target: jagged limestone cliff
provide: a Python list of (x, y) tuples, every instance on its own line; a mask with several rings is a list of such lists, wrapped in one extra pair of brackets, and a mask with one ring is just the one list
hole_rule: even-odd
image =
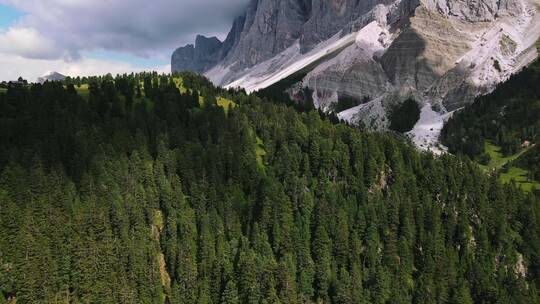
[(385, 0), (364, 1), (346, 0), (252, 0), (244, 16), (236, 21), (230, 34), (220, 50), (216, 63), (197, 67), (217, 84), (231, 87), (240, 86), (251, 92), (269, 86), (301, 70), (310, 69), (303, 80), (293, 88), (308, 87), (313, 93), (313, 100), (317, 106), (327, 109), (341, 97), (363, 99), (369, 98), (370, 102), (339, 114), (341, 118), (354, 122), (361, 121), (373, 128), (378, 129), (387, 127), (386, 112), (390, 106), (410, 97), (431, 108), (422, 112), (434, 116), (432, 108), (441, 116), (471, 102), (476, 95), (485, 93), (536, 58), (536, 42), (540, 35), (540, 19), (537, 0)]

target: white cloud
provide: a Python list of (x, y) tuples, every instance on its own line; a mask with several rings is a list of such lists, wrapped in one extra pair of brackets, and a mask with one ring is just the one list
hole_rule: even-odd
[(0, 80), (12, 80), (16, 79), (20, 76), (31, 81), (36, 81), (37, 78), (51, 71), (56, 71), (68, 76), (82, 76), (103, 75), (108, 73), (117, 74), (153, 70), (162, 73), (166, 73), (170, 72), (170, 65), (164, 66), (159, 66), (152, 69), (138, 67), (125, 62), (102, 60), (83, 58), (79, 60), (69, 62), (61, 59), (52, 60), (36, 59), (30, 59), (15, 55), (8, 54), (6, 55), (0, 55), (0, 66), (3, 66), (0, 70)]
[[(196, 34), (216, 34), (223, 38), (230, 28), (233, 18), (243, 12), (249, 0), (115, 0), (0, 0), (0, 3), (11, 5), (25, 13), (18, 26), (32, 29), (68, 53), (71, 58), (78, 58), (82, 52), (103, 49), (111, 51), (128, 52), (135, 55), (145, 56), (166, 52), (170, 55), (173, 49), (183, 44), (193, 41)], [(26, 56), (25, 52), (20, 55)]]
[(7, 31), (3, 32), (0, 31), (0, 53), (14, 54), (29, 58), (55, 59), (62, 56), (62, 51), (57, 47), (53, 41), (44, 37), (33, 28), (17, 27), (10, 27)]
[[(143, 70), (132, 57), (122, 58), (123, 62), (116, 60), (89, 59), (87, 54), (103, 51), (118, 54), (128, 54), (146, 58), (169, 58), (175, 48), (194, 41), (196, 34), (217, 35), (223, 39), (230, 28), (233, 18), (242, 13), (250, 0), (73, 0), (0, 0), (0, 4), (6, 4), (14, 7), (23, 13), (23, 17), (8, 29), (0, 32), (0, 80), (10, 80), (22, 76), (32, 81), (48, 71), (57, 71), (70, 76), (111, 74)], [(161, 72), (170, 72), (170, 65), (154, 68)], [(125, 60), (135, 62), (130, 64)]]

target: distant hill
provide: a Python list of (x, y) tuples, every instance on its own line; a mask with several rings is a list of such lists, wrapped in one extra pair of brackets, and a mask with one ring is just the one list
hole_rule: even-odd
[(66, 76), (57, 72), (50, 72), (38, 78), (37, 82), (40, 83), (44, 83), (48, 81), (63, 81), (66, 77)]

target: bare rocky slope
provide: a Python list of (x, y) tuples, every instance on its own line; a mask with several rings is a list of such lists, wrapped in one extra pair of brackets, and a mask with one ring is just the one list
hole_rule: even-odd
[(338, 114), (341, 118), (353, 122), (361, 122), (374, 129), (385, 129), (388, 125), (387, 112), (390, 107), (412, 96), (423, 107), (420, 121), (410, 135), (419, 146), (432, 147), (437, 141), (437, 133), (449, 113), (473, 101), (475, 96), (489, 92), (499, 83), (537, 58), (536, 43), (540, 35), (539, 0), (377, 0), (369, 1), (347, 0), (253, 0), (242, 17), (236, 20), (226, 40), (221, 42), (214, 38), (197, 37), (196, 45), (180, 48), (174, 53), (172, 63), (173, 71), (188, 70), (204, 72), (215, 84), (232, 87), (244, 87), (248, 92), (265, 88), (315, 63), (315, 67), (309, 70), (302, 81), (289, 91), (293, 96), (300, 88), (310, 88), (316, 106), (326, 109), (343, 97), (370, 101)]

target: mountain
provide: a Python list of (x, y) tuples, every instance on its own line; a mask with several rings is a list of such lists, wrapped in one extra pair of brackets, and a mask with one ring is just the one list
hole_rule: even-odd
[(172, 70), (188, 70), (198, 72), (204, 72), (219, 62), (221, 58), (221, 51), (223, 43), (216, 38), (208, 38), (201, 35), (197, 36), (195, 45), (191, 45), (181, 48), (174, 52), (172, 60)]
[(37, 82), (42, 84), (48, 81), (62, 81), (67, 77), (57, 72), (49, 72), (42, 76), (37, 79)]
[[(192, 70), (203, 72), (216, 84), (228, 87), (243, 87), (249, 92), (266, 88), (293, 75), (300, 80), (287, 91), (294, 100), (295, 95), (309, 90), (313, 104), (328, 111), (343, 98), (369, 101), (340, 113), (339, 117), (354, 123), (361, 122), (374, 129), (385, 129), (389, 125), (388, 114), (393, 105), (413, 97), (422, 109), (421, 125), (414, 129), (412, 136), (421, 135), (416, 141), (429, 143), (429, 132), (421, 132), (422, 128), (441, 129), (444, 115), (472, 102), (475, 96), (490, 92), (496, 85), (527, 65), (537, 56), (535, 44), (540, 36), (540, 15), (537, 10), (537, 3), (530, 0), (394, 0), (387, 1), (327, 0), (252, 0), (243, 16), (236, 19), (228, 36), (222, 44), (213, 43), (214, 48), (191, 46), (178, 49), (172, 59), (173, 71)], [(211, 59), (188, 61), (179, 60), (182, 53), (189, 53), (189, 58), (206, 58), (211, 54)]]

